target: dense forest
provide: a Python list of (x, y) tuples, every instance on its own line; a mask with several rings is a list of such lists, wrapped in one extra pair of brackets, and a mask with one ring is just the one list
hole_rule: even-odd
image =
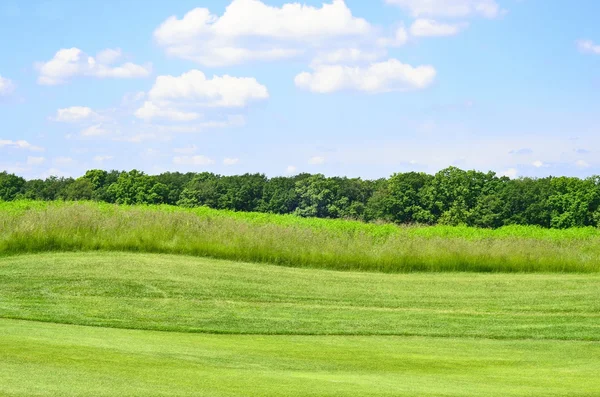
[(534, 225), (549, 228), (562, 228), (586, 226), (600, 226), (600, 177), (596, 176), (585, 179), (569, 177), (526, 178), (514, 179), (499, 177), (492, 172), (465, 171), (452, 166), (433, 175), (414, 172), (393, 174), (389, 179), (363, 180), (359, 178), (327, 177), (320, 174), (300, 174), (295, 176), (269, 178), (261, 174), (225, 176), (208, 173), (166, 173), (151, 176), (136, 170), (128, 172), (117, 171), (91, 170), (78, 179), (50, 177), (44, 180), (28, 180), (6, 172), (0, 173), (0, 202), (23, 199), (38, 200), (91, 200), (122, 204), (166, 204), (188, 207), (206, 206), (217, 209), (285, 214), (294, 214), (304, 217), (341, 218), (408, 224), (428, 224), (465, 225), (492, 228), (513, 224)]

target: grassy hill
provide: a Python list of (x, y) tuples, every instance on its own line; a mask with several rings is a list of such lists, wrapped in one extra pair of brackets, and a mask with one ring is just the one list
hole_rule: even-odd
[(205, 208), (189, 210), (166, 206), (121, 206), (93, 203), (63, 203), (17, 202), (0, 204), (0, 396), (227, 396), (597, 396), (600, 389), (600, 231), (594, 228), (547, 230), (531, 227), (509, 227), (493, 230), (458, 227), (410, 227), (212, 210)]
[(14, 202), (0, 204), (0, 255), (41, 252), (86, 251), (120, 251), (179, 254), (299, 267), (395, 273), (420, 271), (519, 272), (600, 273), (600, 230), (595, 228), (548, 230), (535, 227), (512, 226), (494, 230), (460, 227), (403, 227), (369, 224), (351, 221), (300, 218), (293, 216), (221, 211), (204, 208), (189, 210), (166, 206), (122, 206), (94, 203), (69, 203)]
[(600, 344), (599, 311), (600, 274), (502, 274), (454, 273), (379, 274), (290, 268), (170, 255), (95, 252), (91, 253), (56, 253), (5, 257), (0, 259), (0, 396), (337, 396), (595, 396), (600, 388)]

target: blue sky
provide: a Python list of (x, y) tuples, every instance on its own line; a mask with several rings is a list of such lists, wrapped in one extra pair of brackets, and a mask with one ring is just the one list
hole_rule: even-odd
[(0, 6), (0, 168), (29, 178), (81, 175), (86, 169), (140, 169), (149, 173), (168, 171), (209, 171), (225, 174), (261, 172), (271, 176), (305, 172), (376, 178), (411, 170), (434, 172), (451, 165), (467, 169), (492, 170), (512, 177), (558, 175), (586, 176), (600, 174), (600, 30), (600, 1), (584, 0), (574, 2), (530, 0), (341, 0), (293, 2), (277, 0), (159, 1), (1, 1)]

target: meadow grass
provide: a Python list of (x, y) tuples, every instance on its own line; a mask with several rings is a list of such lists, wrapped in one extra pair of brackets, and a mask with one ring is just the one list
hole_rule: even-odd
[(494, 230), (463, 227), (399, 227), (391, 224), (377, 225), (353, 221), (299, 218), (294, 216), (220, 211), (206, 208), (188, 209), (166, 206), (120, 206), (96, 203), (32, 202), (0, 203), (0, 255), (58, 251), (120, 251), (179, 254), (300, 267), (387, 272), (444, 271), (496, 272), (600, 272), (600, 231), (595, 228), (551, 230), (534, 227), (512, 226)]
[(600, 301), (600, 274), (504, 274), (446, 273), (384, 274), (302, 269), (160, 254), (90, 252), (86, 253), (47, 253), (0, 258), (0, 397), (191, 396), (226, 397), (241, 396), (276, 397), (291, 396), (597, 396), (600, 389)]
[(379, 335), (495, 338), (500, 339), (543, 339), (600, 341), (600, 274), (509, 274), (441, 273), (387, 274), (300, 269), (171, 255), (118, 253), (53, 253), (0, 258), (0, 317), (104, 327), (224, 334), (330, 335)]

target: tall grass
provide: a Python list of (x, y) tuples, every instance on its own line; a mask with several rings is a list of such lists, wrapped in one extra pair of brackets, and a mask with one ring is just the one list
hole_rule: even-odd
[(594, 228), (549, 230), (533, 227), (508, 227), (492, 230), (463, 227), (402, 227), (337, 220), (305, 219), (287, 215), (276, 215), (220, 211), (203, 208), (189, 210), (166, 206), (129, 207), (94, 203), (65, 203), (17, 202), (0, 204), (0, 255), (55, 251), (79, 251), (102, 250), (180, 254), (256, 262), (264, 262), (286, 266), (386, 272), (439, 271), (506, 272), (600, 272), (600, 231)]

